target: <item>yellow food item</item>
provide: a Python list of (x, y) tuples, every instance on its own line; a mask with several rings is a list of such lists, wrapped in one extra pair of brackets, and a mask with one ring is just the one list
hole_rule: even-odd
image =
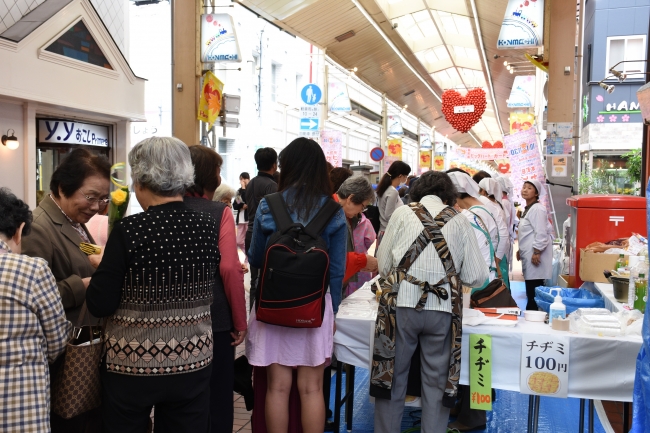
[(537, 393), (542, 394), (552, 394), (556, 393), (559, 389), (560, 384), (559, 379), (555, 374), (547, 372), (537, 372), (530, 375), (528, 379), (528, 385), (530, 390)]

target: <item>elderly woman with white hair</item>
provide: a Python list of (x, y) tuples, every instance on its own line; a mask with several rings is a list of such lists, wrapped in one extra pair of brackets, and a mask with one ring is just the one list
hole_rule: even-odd
[(232, 201), (236, 194), (235, 190), (227, 184), (221, 183), (214, 193), (213, 201), (220, 202), (232, 207)]
[(87, 309), (96, 317), (107, 317), (105, 346), (106, 352), (102, 364), (102, 409), (104, 432), (128, 433), (145, 431), (152, 409), (155, 405), (155, 423), (170, 431), (208, 432), (210, 425), (210, 383), (213, 355), (213, 340), (211, 306), (220, 257), (217, 223), (212, 216), (192, 210), (183, 203), (183, 195), (194, 182), (194, 171), (189, 148), (178, 139), (170, 137), (152, 137), (139, 142), (128, 154), (136, 197), (144, 212), (129, 216), (116, 223), (109, 237), (103, 258), (89, 285), (86, 296)]
[(508, 288), (510, 288), (509, 277), (509, 268), (507, 256), (510, 246), (510, 234), (508, 229), (508, 225), (502, 202), (502, 189), (498, 182), (493, 178), (486, 177), (479, 182), (480, 194), (479, 200), (486, 206), (495, 219), (498, 227), (498, 243), (495, 248), (496, 252), (496, 259), (502, 279)]
[(535, 295), (535, 288), (544, 284), (544, 280), (552, 277), (552, 250), (553, 230), (548, 219), (547, 209), (539, 200), (545, 193), (542, 184), (536, 180), (527, 180), (522, 184), (521, 196), (526, 202), (526, 207), (520, 219), (518, 234), (519, 246), (516, 259), (522, 261), (522, 270), (525, 282), (528, 301), (526, 310), (537, 310), (538, 307), (534, 299)]

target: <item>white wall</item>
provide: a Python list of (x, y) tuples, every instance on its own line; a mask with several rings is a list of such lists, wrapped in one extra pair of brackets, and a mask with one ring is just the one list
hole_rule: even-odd
[(23, 131), (24, 121), (22, 104), (11, 103), (0, 100), (0, 135), (6, 135), (8, 129), (15, 129), (15, 136), (20, 140), (20, 147), (15, 150), (11, 150), (0, 144), (0, 187), (7, 187), (18, 197), (25, 200), (24, 177), (24, 164), (25, 146), (24, 139), (25, 135)]

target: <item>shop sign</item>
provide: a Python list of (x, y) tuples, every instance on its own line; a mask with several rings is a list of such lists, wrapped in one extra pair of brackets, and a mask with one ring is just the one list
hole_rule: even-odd
[(109, 147), (109, 127), (72, 121), (48, 119), (38, 119), (38, 143), (85, 145), (105, 147)]
[(527, 75), (525, 76), (517, 76), (515, 77), (510, 95), (507, 101), (507, 107), (512, 108), (525, 108), (534, 107), (535, 89), (535, 75)]
[(470, 334), (469, 348), (470, 350), (469, 356), (470, 368), (469, 378), (470, 386), (470, 409), (492, 410), (492, 395), (491, 368), (492, 364), (491, 341), (491, 336), (484, 334)]
[(510, 134), (526, 130), (532, 127), (535, 123), (535, 118), (534, 114), (526, 113), (510, 113), (509, 117), (510, 127)]
[(395, 139), (389, 139), (387, 142), (387, 150), (386, 155), (384, 159), (384, 172), (387, 172), (391, 164), (395, 161), (402, 160), (402, 138), (397, 138)]
[(524, 334), (522, 338), (520, 376), (520, 393), (561, 398), (568, 398), (568, 383), (570, 339), (565, 336), (542, 334)]
[(423, 132), (425, 133), (420, 133), (420, 148), (423, 149), (432, 149), (432, 138), (430, 133), (428, 132)]
[[(520, 195), (523, 182), (530, 179), (535, 179), (539, 181), (544, 185), (546, 181), (545, 173), (541, 161), (537, 138), (534, 129), (529, 129), (517, 133), (505, 136), (504, 141), (509, 156), (511, 175), (511, 180), (514, 186), (513, 201), (522, 203), (524, 201)], [(544, 195), (541, 199), (541, 201), (549, 210), (548, 195)]]
[(227, 14), (203, 14), (201, 17), (201, 61), (205, 63), (222, 62), (242, 62), (238, 41), (231, 16)]
[(348, 89), (346, 84), (342, 82), (338, 81), (330, 81), (328, 84), (328, 103), (329, 111), (334, 112), (351, 112), (351, 105), (350, 100), (348, 94)]
[(497, 42), (497, 49), (515, 49), (535, 47), (541, 47), (543, 43), (544, 13), (544, 0), (509, 0), (504, 17)]
[(419, 153), (419, 164), (420, 168), (425, 168), (430, 169), (432, 164), (432, 151), (430, 150), (421, 150)]

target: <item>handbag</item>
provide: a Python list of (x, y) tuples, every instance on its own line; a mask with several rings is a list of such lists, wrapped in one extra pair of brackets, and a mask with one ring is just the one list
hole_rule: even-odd
[(73, 336), (67, 344), (62, 364), (52, 381), (52, 408), (53, 412), (65, 419), (69, 419), (95, 408), (101, 404), (100, 366), (103, 345), (102, 341), (103, 330), (100, 326), (84, 325), (84, 319), (87, 313), (87, 307), (84, 302), (77, 325), (73, 331)]
[(501, 279), (495, 279), (488, 284), (484, 289), (474, 292), (470, 298), (470, 308), (487, 308), (510, 307), (518, 307), (515, 301), (512, 297), (510, 291), (506, 286)]

